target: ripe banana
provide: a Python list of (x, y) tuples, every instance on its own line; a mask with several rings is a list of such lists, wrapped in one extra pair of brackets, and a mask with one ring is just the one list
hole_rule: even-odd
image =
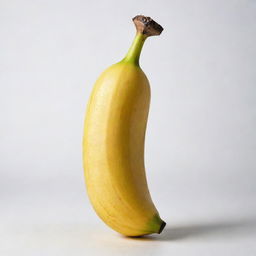
[(137, 31), (136, 36), (127, 54), (123, 60), (105, 70), (100, 76), (95, 84), (90, 98), (88, 104), (84, 127), (83, 148), (83, 161), (87, 191), (91, 202), (96, 212), (103, 221), (113, 229), (122, 234), (128, 236), (140, 236), (153, 233), (161, 233), (165, 225), (153, 203), (149, 193), (146, 178), (144, 164), (144, 142), (150, 99), (150, 88), (148, 80), (146, 76), (139, 65), (139, 58), (142, 47), (147, 37), (151, 36), (158, 35), (162, 32), (163, 28), (149, 17), (140, 15), (133, 18)]

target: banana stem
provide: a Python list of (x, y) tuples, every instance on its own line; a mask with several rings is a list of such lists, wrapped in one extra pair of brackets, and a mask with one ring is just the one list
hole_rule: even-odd
[(133, 18), (133, 21), (136, 27), (137, 32), (134, 40), (127, 54), (123, 60), (121, 61), (125, 62), (129, 62), (138, 66), (139, 66), (139, 60), (141, 51), (144, 43), (147, 37), (152, 36), (160, 35), (163, 30), (162, 26), (157, 23), (149, 17), (147, 17), (142, 15), (138, 15)]
[(134, 40), (128, 52), (123, 60), (123, 62), (127, 62), (135, 64), (135, 65), (139, 66), (139, 60), (142, 48), (147, 37), (141, 33), (138, 32), (136, 35)]

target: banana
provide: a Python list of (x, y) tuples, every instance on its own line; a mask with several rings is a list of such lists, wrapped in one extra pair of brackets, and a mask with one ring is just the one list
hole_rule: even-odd
[(163, 28), (149, 17), (139, 15), (132, 19), (135, 24), (137, 31), (135, 38), (127, 54), (123, 60), (105, 70), (100, 76), (95, 84), (87, 106), (87, 110), (85, 119), (83, 143), (83, 160), (85, 179), (88, 194), (93, 207), (100, 218), (109, 226), (116, 231), (126, 236), (140, 236), (153, 233), (161, 233), (165, 225), (152, 201), (148, 188), (146, 179), (144, 163), (144, 143), (150, 100), (150, 90), (149, 81), (139, 65), (139, 59), (142, 47), (147, 37), (151, 36), (158, 35), (162, 32)]

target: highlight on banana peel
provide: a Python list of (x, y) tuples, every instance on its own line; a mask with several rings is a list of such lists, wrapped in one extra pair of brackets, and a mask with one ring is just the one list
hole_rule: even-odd
[(125, 57), (119, 62), (109, 67), (100, 75), (95, 84), (87, 106), (84, 129), (83, 144), (83, 161), (86, 187), (91, 204), (98, 215), (107, 225), (116, 231), (126, 236), (140, 236), (155, 233), (161, 233), (166, 224), (160, 217), (158, 212), (152, 201), (148, 188), (145, 171), (144, 160), (144, 144), (150, 100), (150, 87), (149, 82), (145, 74), (140, 67), (139, 62), (140, 54), (144, 43), (147, 38), (151, 36), (160, 35), (163, 30), (161, 26), (149, 17), (139, 15), (133, 18), (137, 32), (134, 40)]

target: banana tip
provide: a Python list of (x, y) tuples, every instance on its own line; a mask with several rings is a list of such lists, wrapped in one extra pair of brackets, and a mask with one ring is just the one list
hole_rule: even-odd
[(161, 232), (162, 232), (166, 225), (166, 222), (162, 221), (162, 223), (158, 232), (159, 235)]

